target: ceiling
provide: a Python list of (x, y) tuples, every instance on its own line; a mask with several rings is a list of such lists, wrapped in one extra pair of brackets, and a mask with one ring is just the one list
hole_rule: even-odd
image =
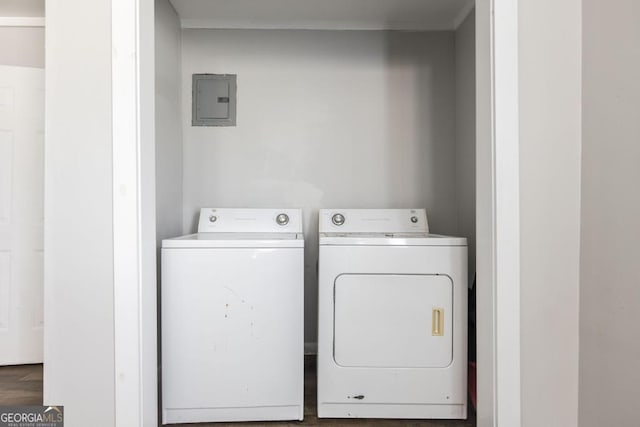
[(45, 17), (45, 0), (0, 0), (0, 17)]
[(458, 26), (474, 5), (474, 0), (170, 0), (180, 17), (183, 28), (213, 28), (310, 29), (377, 30), (383, 29), (400, 30), (452, 30)]

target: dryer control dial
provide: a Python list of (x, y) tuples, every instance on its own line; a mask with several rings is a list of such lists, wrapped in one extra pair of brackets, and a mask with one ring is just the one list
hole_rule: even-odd
[(209, 218), (209, 220), (212, 224), (213, 223), (217, 221), (217, 217), (215, 215), (211, 215)]
[(332, 216), (332, 221), (334, 225), (339, 226), (343, 225), (345, 221), (345, 216), (339, 213), (337, 213)]
[(414, 224), (418, 222), (418, 217), (416, 216), (412, 216), (410, 219), (413, 224), (414, 222)]
[(287, 225), (289, 221), (289, 217), (288, 215), (284, 213), (281, 213), (277, 215), (276, 220), (277, 224), (281, 226)]

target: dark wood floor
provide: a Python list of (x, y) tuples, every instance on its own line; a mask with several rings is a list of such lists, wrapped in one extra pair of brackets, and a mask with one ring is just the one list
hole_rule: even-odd
[[(303, 422), (282, 422), (230, 423), (194, 424), (188, 425), (201, 427), (210, 426), (219, 427), (223, 426), (236, 427), (244, 425), (255, 427), (298, 426), (302, 425), (345, 426), (372, 426), (389, 427), (400, 426), (423, 427), (475, 427), (475, 415), (471, 409), (469, 420), (383, 420), (361, 419), (318, 419), (316, 411), (316, 391), (315, 358), (308, 356), (305, 360), (305, 418)], [(42, 365), (0, 366), (0, 406), (7, 405), (42, 405)]]
[(42, 365), (36, 365), (4, 366), (0, 367), (0, 406), (11, 405), (41, 405), (43, 385), (42, 380)]

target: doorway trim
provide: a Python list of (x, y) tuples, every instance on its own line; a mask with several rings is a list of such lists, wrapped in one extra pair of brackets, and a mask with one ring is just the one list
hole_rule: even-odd
[[(520, 252), (518, 86), (518, 3), (511, 0), (476, 0), (476, 91), (477, 96), (476, 191), (478, 341), (478, 426), (520, 427)], [(157, 425), (157, 394), (155, 266), (154, 78), (140, 78), (154, 75), (154, 9), (152, 0), (113, 0), (112, 4), (114, 187), (114, 240), (115, 396), (117, 425)]]
[(476, 74), (477, 92), (476, 167), (477, 297), (478, 427), (508, 426), (515, 427), (521, 426), (520, 387), (520, 250), (518, 82), (518, 2), (511, 0), (476, 0)]
[(157, 326), (155, 218), (155, 81), (155, 73), (155, 20), (153, 0), (112, 0), (112, 128), (113, 150), (113, 223), (114, 313), (115, 426), (158, 426), (158, 401)]

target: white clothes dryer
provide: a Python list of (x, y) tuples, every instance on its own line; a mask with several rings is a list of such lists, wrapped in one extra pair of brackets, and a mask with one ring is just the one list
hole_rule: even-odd
[(162, 391), (163, 423), (275, 420), (303, 420), (304, 341), (303, 336), (304, 246), (301, 211), (297, 209), (223, 209), (203, 208), (200, 213), (198, 233), (162, 241), (161, 321)]
[(319, 316), (318, 339), (318, 416), (329, 418), (441, 418), (464, 419), (467, 415), (467, 239), (429, 234), (426, 213), (424, 209), (323, 209), (319, 216)]

